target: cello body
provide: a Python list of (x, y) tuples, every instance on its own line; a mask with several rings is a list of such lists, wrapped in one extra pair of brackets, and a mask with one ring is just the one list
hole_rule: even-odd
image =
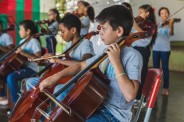
[(0, 63), (0, 89), (3, 88), (6, 81), (6, 76), (10, 73), (20, 68), (27, 59), (19, 54), (14, 53), (12, 54)]
[[(39, 84), (38, 83), (35, 90), (33, 89), (30, 91), (23, 93), (23, 94), (17, 102), (16, 104), (13, 112), (9, 118), (9, 122), (17, 122), (30, 121), (37, 106), (47, 98), (48, 97), (41, 92), (40, 92), (39, 88)], [(42, 77), (39, 83), (41, 83), (43, 80), (50, 76), (51, 76), (67, 67), (61, 64), (56, 64), (48, 71)], [(70, 78), (71, 77), (67, 77), (60, 80), (60, 83), (66, 83)], [(48, 90), (51, 92), (53, 92), (54, 88), (54, 87)], [(39, 119), (39, 116), (38, 117)]]
[(91, 71), (86, 74), (85, 75), (85, 76), (80, 79), (75, 85), (64, 99), (62, 102), (64, 104), (71, 108), (72, 114), (71, 116), (69, 115), (58, 106), (53, 110), (50, 116), (50, 120), (46, 119), (45, 120), (44, 122), (80, 122), (84, 121), (92, 115), (98, 108), (104, 100), (107, 95), (108, 91), (108, 86), (109, 82), (101, 73), (97, 68), (96, 71)]

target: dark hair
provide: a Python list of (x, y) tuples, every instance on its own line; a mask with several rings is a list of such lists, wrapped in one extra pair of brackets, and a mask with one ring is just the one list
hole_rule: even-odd
[[(26, 30), (30, 29), (30, 36), (34, 35), (34, 34), (38, 33), (38, 29), (35, 23), (31, 20), (24, 20), (20, 22), (19, 25), (22, 25), (25, 29)], [(39, 36), (37, 37), (35, 37), (39, 42), (41, 45), (41, 41)]]
[(32, 20), (25, 20), (21, 21), (19, 25), (23, 25), (23, 26), (25, 29), (26, 30), (30, 29), (30, 35), (32, 35), (38, 33), (38, 30), (35, 24)]
[(168, 8), (166, 7), (161, 7), (158, 12), (159, 17), (160, 15), (161, 10), (165, 9), (168, 13), (170, 16), (170, 12)]
[(128, 8), (132, 14), (133, 12), (132, 8), (130, 4), (131, 3), (125, 2), (124, 2), (121, 4), (125, 6), (126, 8), (127, 6), (127, 10)]
[[(155, 30), (157, 30), (157, 26), (156, 21), (154, 10), (151, 6), (152, 5), (146, 4), (141, 6), (140, 5), (139, 9), (143, 9), (147, 12), (149, 12), (149, 14), (147, 18), (149, 20), (155, 25)], [(156, 31), (152, 37), (151, 44), (150, 42), (151, 45), (154, 44), (155, 40), (157, 36), (157, 32)]]
[(94, 22), (95, 14), (93, 7), (87, 2), (85, 1), (78, 1), (78, 3), (80, 3), (84, 5), (86, 8), (87, 6), (87, 14), (89, 18), (91, 21), (92, 22)]
[(69, 14), (69, 13), (65, 15), (59, 22), (59, 24), (63, 24), (66, 28), (71, 29), (73, 27), (75, 27), (76, 28), (78, 33), (80, 33), (81, 26), (81, 22), (78, 17), (72, 14)]
[(107, 23), (105, 22), (109, 22), (110, 26), (114, 29), (112, 30), (116, 30), (119, 26), (123, 27), (124, 31), (124, 32), (123, 36), (128, 36), (132, 28), (133, 24), (133, 18), (131, 13), (125, 6), (119, 5), (113, 5), (115, 6), (111, 6), (106, 8), (102, 10), (96, 18), (97, 22), (101, 23), (102, 24)]
[(56, 15), (56, 21), (58, 21), (59, 23), (60, 18), (59, 11), (55, 8), (51, 8), (53, 9), (48, 10), (54, 12)]

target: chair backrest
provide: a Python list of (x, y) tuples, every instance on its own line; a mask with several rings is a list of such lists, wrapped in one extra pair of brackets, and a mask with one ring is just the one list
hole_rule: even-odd
[(161, 79), (162, 71), (161, 69), (151, 68), (150, 70), (149, 68), (147, 75), (146, 80), (143, 87), (142, 92), (143, 96), (144, 94), (146, 98), (147, 97), (148, 102), (147, 103), (148, 108), (152, 108), (154, 107), (154, 103), (155, 103), (158, 92), (160, 87)]
[(147, 74), (145, 82), (142, 90), (142, 94), (141, 98), (140, 103), (136, 112), (133, 122), (137, 122), (139, 118), (139, 117), (142, 107), (143, 102), (145, 97), (146, 97), (148, 101), (147, 104), (147, 108), (148, 106), (144, 120), (144, 122), (148, 122), (149, 120), (149, 116), (150, 118), (151, 111), (154, 106), (158, 92), (160, 87), (161, 80), (162, 70), (160, 69), (152, 68), (150, 69), (149, 69)]

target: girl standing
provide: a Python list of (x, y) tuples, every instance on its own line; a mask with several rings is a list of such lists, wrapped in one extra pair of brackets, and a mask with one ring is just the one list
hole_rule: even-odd
[(82, 24), (81, 27), (80, 35), (82, 36), (83, 35), (87, 34), (89, 30), (90, 25), (90, 21), (93, 22), (94, 22), (94, 17), (95, 15), (93, 7), (87, 2), (83, 1), (79, 1), (77, 5), (78, 7), (78, 14), (82, 16), (80, 19)]
[[(157, 34), (156, 31), (152, 36), (148, 38), (142, 39), (139, 40), (134, 42), (132, 45), (134, 48), (135, 49), (139, 51), (143, 58), (143, 67), (141, 73), (141, 85), (140, 85), (137, 97), (138, 101), (141, 97), (141, 94), (142, 88), (144, 84), (146, 77), (148, 69), (148, 64), (151, 50), (150, 52), (150, 46), (153, 44)], [(155, 17), (154, 10), (150, 5), (146, 4), (141, 6), (140, 6), (138, 10), (139, 14), (138, 17), (141, 18), (146, 21), (150, 23), (151, 24), (153, 24), (155, 28), (151, 28), (146, 31), (151, 32), (153, 31), (151, 30), (156, 30), (156, 21)], [(132, 30), (133, 33), (137, 32), (141, 32), (144, 31), (143, 28), (142, 28), (137, 24), (141, 24), (135, 21), (137, 20), (134, 20), (134, 22)], [(141, 26), (144, 26), (145, 23), (141, 23), (144, 24)]]
[(58, 10), (54, 8), (55, 9), (50, 9), (48, 13), (48, 18), (49, 22), (48, 25), (49, 35), (46, 36), (46, 40), (47, 44), (46, 44), (48, 51), (48, 53), (52, 53), (55, 54), (56, 52), (56, 46), (57, 42), (55, 36), (57, 35), (58, 31), (58, 23), (60, 19)]
[[(167, 18), (168, 18), (170, 14), (169, 9), (165, 7), (161, 7), (158, 12), (158, 14), (161, 18), (162, 20), (163, 21), (158, 24), (158, 35), (156, 39), (155, 44), (153, 46), (153, 67), (156, 68), (160, 68), (160, 60), (162, 63), (163, 75), (164, 85), (163, 83), (163, 88), (164, 88), (162, 93), (164, 94), (162, 95), (168, 95), (169, 93), (168, 89), (169, 87), (169, 71), (168, 64), (169, 66), (170, 49), (171, 51), (170, 44), (170, 36), (173, 36), (174, 34), (174, 19), (169, 19), (167, 22)], [(165, 23), (163, 26), (162, 22), (166, 22)]]

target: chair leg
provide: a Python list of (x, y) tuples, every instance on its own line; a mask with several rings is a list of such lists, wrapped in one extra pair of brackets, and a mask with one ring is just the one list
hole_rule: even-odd
[(139, 117), (142, 107), (141, 107), (145, 97), (146, 96), (142, 95), (140, 101), (140, 103), (136, 112), (136, 114), (134, 118), (133, 122), (137, 122), (139, 118)]
[(144, 122), (148, 122), (152, 111), (152, 108), (147, 108), (146, 114), (144, 120)]

